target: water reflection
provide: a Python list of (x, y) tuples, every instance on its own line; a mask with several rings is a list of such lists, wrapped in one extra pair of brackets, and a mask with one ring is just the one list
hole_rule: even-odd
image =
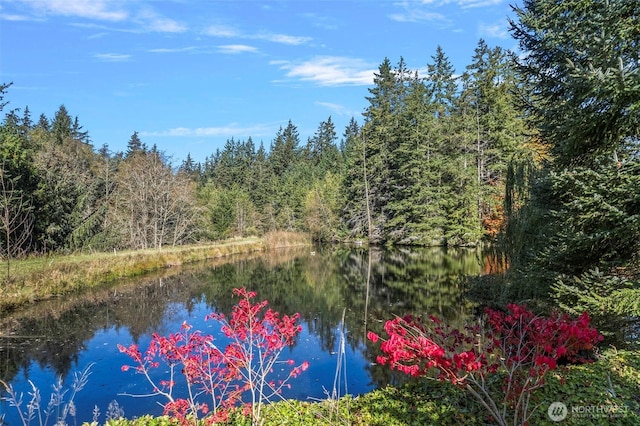
[[(163, 334), (176, 331), (184, 319), (213, 333), (213, 324), (201, 322), (204, 315), (213, 310), (229, 312), (236, 300), (231, 297), (233, 287), (245, 287), (257, 291), (259, 299), (267, 299), (273, 309), (283, 313), (300, 312), (304, 330), (288, 357), (310, 361), (312, 368), (293, 383), (294, 389), (286, 396), (303, 399), (309, 397), (320, 398), (332, 387), (342, 318), (344, 312), (347, 347), (348, 393), (361, 393), (397, 380), (386, 368), (380, 368), (374, 364), (376, 353), (365, 337), (367, 329), (380, 332), (386, 318), (407, 313), (435, 314), (455, 323), (470, 315), (471, 307), (462, 297), (464, 278), (481, 273), (482, 263), (477, 251), (432, 249), (410, 250), (359, 249), (319, 247), (312, 256), (308, 249), (279, 251), (265, 255), (240, 258), (233, 263), (203, 263), (186, 268), (163, 271), (144, 278), (89, 292), (81, 296), (48, 302), (0, 320), (0, 379), (26, 392), (29, 379), (44, 391), (58, 374), (68, 378), (71, 372), (97, 362), (88, 384), (91, 388), (83, 391), (80, 420), (90, 420), (94, 404), (104, 411), (111, 400), (117, 399), (129, 417), (160, 409), (151, 401), (147, 403), (133, 402), (117, 394), (142, 389), (145, 384), (132, 382), (136, 377), (122, 373), (119, 367), (128, 360), (116, 350), (115, 344), (137, 342), (144, 347), (148, 342), (150, 333), (157, 331)], [(0, 414), (7, 413), (7, 420), (13, 419), (12, 409), (2, 402)]]

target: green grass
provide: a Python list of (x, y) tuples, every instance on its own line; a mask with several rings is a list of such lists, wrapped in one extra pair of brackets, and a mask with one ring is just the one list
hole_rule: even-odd
[[(46, 256), (11, 261), (9, 278), (7, 280), (6, 269), (0, 269), (0, 290), (2, 294), (0, 301), (0, 314), (14, 310), (24, 305), (109, 283), (122, 278), (134, 277), (156, 270), (175, 267), (188, 263), (265, 250), (276, 247), (273, 236), (268, 235), (263, 238), (253, 237), (230, 240), (218, 243), (169, 247), (158, 249), (83, 254)], [(308, 243), (304, 236), (293, 234), (287, 236), (278, 235), (277, 246), (294, 246)]]

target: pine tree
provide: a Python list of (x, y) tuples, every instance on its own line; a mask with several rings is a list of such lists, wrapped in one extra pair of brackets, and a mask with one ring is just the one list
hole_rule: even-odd
[(45, 114), (41, 114), (39, 117), (38, 123), (36, 124), (35, 128), (38, 129), (48, 132), (50, 131), (50, 123), (48, 119)]
[(296, 126), (290, 121), (284, 129), (280, 128), (271, 146), (269, 158), (269, 162), (276, 176), (281, 177), (286, 172), (296, 159), (297, 151), (299, 147), (299, 134)]
[(349, 238), (364, 238), (369, 235), (368, 208), (367, 181), (365, 167), (365, 146), (360, 127), (353, 116), (345, 129), (341, 143), (344, 167), (342, 186), (341, 192), (344, 197), (344, 204), (342, 208), (341, 221), (349, 231)]
[(72, 137), (72, 119), (64, 105), (60, 105), (59, 109), (57, 110), (51, 123), (52, 132), (54, 137), (58, 144), (62, 144), (63, 140), (68, 137)]
[[(472, 138), (463, 135), (465, 142), (465, 149), (471, 148), (475, 158), (477, 206), (479, 215), (489, 233), (495, 234), (499, 225), (502, 208), (507, 166), (511, 157), (519, 150), (527, 139), (527, 126), (517, 104), (516, 95), (518, 88), (511, 57), (499, 47), (491, 48), (481, 39), (477, 46), (472, 60), (463, 78), (464, 83), (459, 110), (465, 121), (459, 120), (459, 134), (468, 133)], [(472, 146), (466, 143), (473, 139)]]
[(624, 157), (628, 142), (636, 143), (640, 133), (640, 121), (637, 114), (640, 96), (638, 40), (640, 36), (638, 20), (640, 6), (637, 1), (613, 0), (604, 1), (584, 0), (548, 0), (538, 1), (526, 0), (521, 7), (514, 8), (519, 20), (511, 22), (511, 32), (527, 55), (519, 60), (519, 70), (527, 80), (529, 114), (536, 118), (544, 139), (552, 144), (553, 161), (558, 170), (570, 165), (592, 165), (601, 157), (617, 155), (619, 159)]
[(374, 87), (369, 89), (370, 95), (366, 98), (370, 103), (364, 113), (365, 121), (362, 130), (365, 151), (363, 160), (366, 164), (371, 225), (370, 237), (373, 242), (380, 242), (385, 240), (387, 236), (385, 230), (389, 225), (389, 203), (392, 199), (392, 154), (398, 143), (399, 128), (396, 114), (403, 104), (405, 82), (403, 73), (407, 71), (404, 62), (400, 60), (399, 70), (394, 71), (388, 58), (385, 59), (374, 75)]
[(125, 159), (133, 156), (139, 153), (144, 153), (148, 150), (146, 146), (140, 139), (137, 131), (134, 131), (129, 140), (127, 144), (127, 149), (125, 153)]
[[(640, 126), (637, 112), (640, 108), (639, 57), (640, 34), (637, 17), (640, 12), (640, 3), (615, 0), (527, 1), (516, 10), (518, 21), (511, 22), (511, 31), (527, 55), (518, 60), (518, 70), (524, 78), (523, 86), (528, 114), (539, 128), (542, 142), (550, 147), (551, 155), (538, 172), (527, 165), (534, 163), (529, 157), (511, 170), (514, 181), (527, 180), (528, 196), (519, 196), (523, 204), (516, 209), (509, 205), (508, 252), (512, 266), (511, 281), (528, 284), (512, 289), (523, 298), (537, 295), (551, 296), (565, 309), (571, 311), (588, 307), (599, 314), (598, 327), (620, 327), (627, 319), (640, 316), (637, 300), (640, 294), (640, 283), (637, 276), (640, 247), (640, 206), (637, 202), (640, 168), (638, 161)], [(509, 190), (510, 198), (522, 191)]]
[(316, 169), (318, 178), (323, 178), (327, 171), (336, 171), (340, 169), (340, 160), (339, 151), (336, 145), (337, 137), (334, 124), (330, 116), (326, 121), (321, 122), (313, 136), (309, 140), (307, 149), (309, 164)]

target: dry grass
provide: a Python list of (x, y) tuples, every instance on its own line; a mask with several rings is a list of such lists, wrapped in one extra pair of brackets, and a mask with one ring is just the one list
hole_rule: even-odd
[(5, 275), (0, 284), (2, 296), (0, 300), (0, 313), (13, 310), (23, 305), (111, 282), (122, 278), (138, 276), (156, 270), (178, 267), (186, 263), (226, 257), (239, 254), (263, 251), (279, 247), (299, 246), (304, 243), (305, 239), (292, 233), (278, 233), (261, 239), (256, 237), (229, 240), (213, 244), (169, 247), (158, 250), (144, 250), (43, 257), (11, 262), (11, 272), (9, 281)]
[(283, 231), (274, 231), (267, 234), (263, 237), (267, 249), (274, 249), (288, 247), (306, 246), (310, 245), (310, 239), (308, 235), (299, 233)]

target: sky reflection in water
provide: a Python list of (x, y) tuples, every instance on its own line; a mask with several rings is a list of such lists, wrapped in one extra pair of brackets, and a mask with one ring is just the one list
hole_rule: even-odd
[[(57, 376), (62, 374), (68, 387), (73, 380), (73, 373), (94, 363), (87, 387), (76, 396), (79, 422), (91, 420), (94, 406), (98, 406), (103, 422), (108, 405), (115, 399), (129, 418), (149, 413), (157, 415), (162, 411), (157, 398), (133, 398), (122, 394), (147, 394), (153, 389), (132, 370), (121, 372), (121, 365), (132, 361), (117, 349), (117, 343), (127, 346), (135, 341), (143, 351), (149, 343), (151, 333), (167, 334), (178, 330), (185, 320), (197, 329), (217, 336), (220, 324), (203, 318), (214, 309), (228, 314), (237, 299), (232, 296), (232, 288), (243, 286), (258, 292), (257, 300), (267, 299), (273, 309), (287, 315), (300, 311), (303, 328), (294, 347), (283, 352), (283, 358), (309, 362), (309, 369), (291, 381), (291, 389), (285, 391), (284, 397), (304, 400), (323, 399), (333, 390), (340, 345), (341, 318), (345, 312), (346, 381), (337, 382), (339, 394), (360, 394), (399, 380), (399, 376), (374, 364), (376, 353), (365, 337), (367, 330), (381, 331), (384, 321), (396, 314), (435, 314), (453, 321), (462, 321), (470, 312), (470, 305), (461, 298), (465, 277), (481, 273), (480, 257), (476, 251), (431, 249), (382, 251), (338, 249), (317, 250), (314, 257), (305, 249), (242, 259), (230, 264), (199, 264), (176, 271), (162, 271), (145, 278), (93, 291), (84, 295), (40, 305), (0, 321), (0, 378), (24, 394), (25, 406), (29, 399), (29, 379), (40, 389), (44, 406), (48, 402), (51, 386)], [(2, 401), (0, 413), (10, 425), (20, 424), (15, 408)]]

